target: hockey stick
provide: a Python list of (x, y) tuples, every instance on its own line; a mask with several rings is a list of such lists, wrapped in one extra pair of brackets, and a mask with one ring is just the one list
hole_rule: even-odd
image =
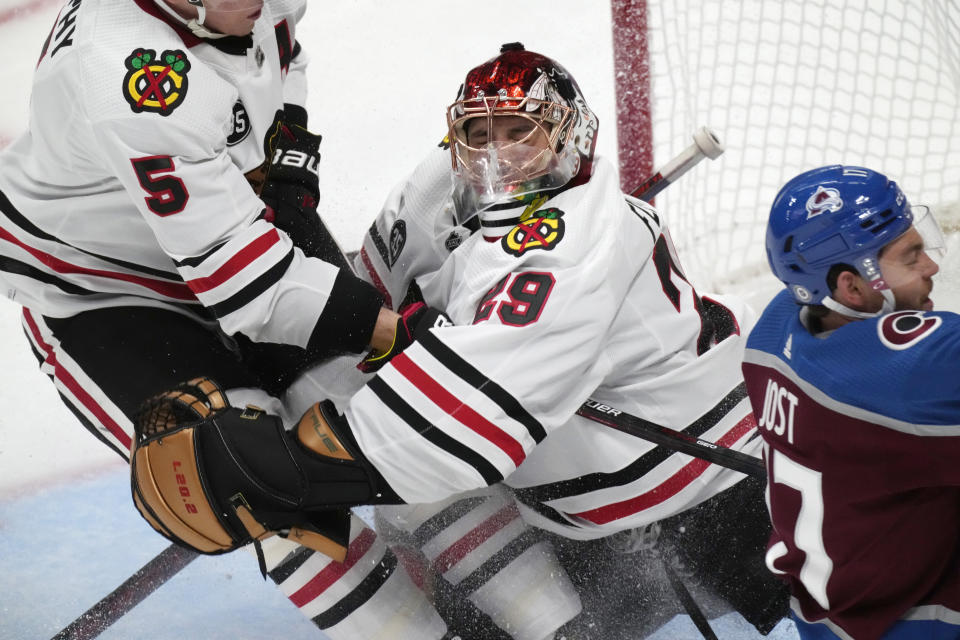
[[(577, 410), (577, 414), (594, 421), (677, 451), (750, 475), (765, 479), (766, 473), (762, 462), (754, 457), (653, 423), (593, 400), (589, 400)], [(723, 153), (724, 147), (716, 134), (707, 127), (701, 127), (694, 135), (694, 142), (633, 191), (629, 195), (647, 202), (705, 158), (715, 159)]]
[(705, 640), (718, 640), (705, 615), (698, 605), (680, 577), (672, 567), (669, 561), (660, 557), (661, 564), (670, 584), (685, 610), (686, 610), (693, 623)]
[(172, 543), (118, 587), (54, 636), (52, 640), (87, 640), (94, 638), (124, 615), (199, 555), (195, 552)]
[[(687, 454), (727, 468), (760, 478), (766, 479), (765, 465), (761, 460), (742, 452), (727, 448), (645, 420), (594, 400), (588, 400), (577, 410), (577, 414), (596, 422), (678, 452)], [(664, 561), (663, 566), (673, 590), (681, 604), (705, 640), (718, 640), (699, 606), (680, 579), (670, 568), (668, 562)]]
[[(767, 478), (763, 462), (751, 456), (653, 423), (593, 400), (589, 400), (577, 410), (577, 414), (599, 423), (679, 452), (688, 454), (728, 468), (761, 478)], [(709, 128), (703, 127), (694, 134), (694, 143), (631, 193), (633, 197), (649, 202), (659, 193), (704, 158), (716, 159), (724, 150), (722, 143)], [(702, 611), (681, 580), (669, 566), (669, 562), (662, 562), (670, 583), (682, 605), (705, 640), (718, 640)]]
[(701, 127), (694, 135), (694, 143), (687, 148), (665, 165), (656, 173), (631, 192), (631, 196), (648, 202), (664, 189), (674, 182), (704, 158), (715, 159), (725, 151), (723, 145), (714, 132), (707, 127)]
[(593, 400), (588, 400), (577, 410), (577, 414), (593, 421), (679, 452), (696, 457), (727, 468), (760, 478), (767, 478), (763, 462), (759, 459), (744, 453), (694, 437), (654, 423)]
[[(56, 635), (54, 639), (88, 640), (95, 637), (168, 580), (197, 556), (195, 552), (174, 545), (170, 545), (121, 585)], [(680, 450), (698, 457), (713, 456), (709, 461), (726, 466), (722, 460), (726, 460), (725, 451), (738, 456), (750, 457), (651, 423), (609, 407), (588, 401), (577, 412), (587, 418), (676, 450)], [(634, 197), (648, 201), (705, 158), (716, 159), (723, 151), (723, 146), (715, 134), (706, 127), (702, 127), (694, 136), (694, 143), (665, 165), (630, 194)], [(605, 407), (607, 412), (600, 411), (597, 407)]]

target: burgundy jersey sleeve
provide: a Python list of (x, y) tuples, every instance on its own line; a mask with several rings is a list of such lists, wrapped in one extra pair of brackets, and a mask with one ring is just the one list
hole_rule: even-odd
[[(859, 406), (834, 398), (835, 380), (828, 371), (813, 376), (810, 362), (818, 361), (817, 351), (830, 346), (798, 329), (783, 357), (777, 339), (747, 349), (743, 370), (754, 410), (765, 445), (770, 511), (773, 529), (767, 556), (767, 567), (789, 580), (802, 617), (811, 622), (827, 618), (854, 638), (876, 638), (908, 612), (924, 605), (939, 605), (954, 611), (960, 610), (960, 564), (957, 557), (957, 534), (960, 524), (960, 428), (955, 424), (913, 423), (876, 410), (889, 400), (872, 397)], [(909, 362), (881, 344), (868, 349), (864, 344), (856, 364), (863, 379), (872, 379), (867, 367), (892, 375), (894, 364), (907, 363), (905, 371), (912, 370)], [(876, 340), (877, 332), (865, 322), (859, 338)]]

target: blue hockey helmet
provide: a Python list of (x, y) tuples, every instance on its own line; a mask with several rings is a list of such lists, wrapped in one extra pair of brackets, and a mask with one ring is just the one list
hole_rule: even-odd
[(804, 172), (786, 183), (777, 195), (771, 208), (766, 235), (767, 258), (774, 275), (789, 288), (796, 301), (802, 304), (821, 304), (829, 294), (827, 275), (833, 265), (842, 264), (853, 266), (874, 289), (883, 290), (888, 288), (881, 273), (878, 258), (881, 249), (909, 229), (914, 222), (914, 214), (905, 196), (897, 184), (882, 174), (862, 167), (833, 165)]

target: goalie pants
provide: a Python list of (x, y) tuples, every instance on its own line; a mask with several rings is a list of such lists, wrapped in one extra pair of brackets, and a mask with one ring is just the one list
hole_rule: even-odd
[[(206, 375), (221, 385), (233, 405), (253, 404), (282, 415), (279, 398), (293, 377), (308, 365), (302, 350), (283, 345), (257, 345), (227, 338), (213, 325), (207, 325), (174, 311), (150, 307), (120, 307), (83, 312), (68, 318), (47, 318), (24, 308), (23, 327), (42, 372), (51, 378), (65, 405), (90, 432), (126, 460), (129, 456), (135, 414), (143, 400), (193, 378)], [(334, 638), (420, 638), (428, 640), (444, 637), (446, 627), (422, 591), (414, 586), (394, 555), (364, 522), (354, 515), (347, 561), (335, 564), (326, 556), (277, 537), (266, 540), (263, 546), (271, 578), (308, 618)], [(251, 559), (251, 569), (255, 571), (256, 561)]]
[(376, 528), (404, 563), (413, 567), (414, 580), (432, 594), (438, 610), (464, 638), (504, 639), (553, 637), (552, 631), (560, 627), (557, 637), (631, 640), (648, 636), (679, 614), (689, 614), (673, 581), (680, 582), (707, 619), (736, 611), (765, 635), (789, 612), (787, 585), (767, 570), (763, 561), (770, 529), (764, 498), (764, 481), (747, 478), (696, 507), (662, 521), (595, 540), (574, 540), (525, 525), (509, 491), (501, 487), (433, 505), (376, 506)]
[(621, 532), (603, 539), (588, 541), (572, 540), (551, 535), (558, 557), (583, 598), (584, 613), (569, 626), (570, 637), (643, 638), (662, 626), (677, 614), (690, 614), (672, 580), (679, 580), (708, 620), (735, 610), (765, 636), (789, 613), (789, 589), (785, 583), (766, 569), (764, 558), (771, 529), (764, 499), (765, 481), (748, 477), (699, 505), (679, 514), (642, 528)]
[(309, 364), (302, 349), (286, 345), (260, 345), (227, 337), (212, 324), (206, 325), (190, 317), (170, 310), (150, 307), (117, 307), (83, 312), (67, 318), (47, 318), (24, 308), (23, 326), (32, 349), (40, 364), (41, 371), (50, 377), (65, 404), (90, 432), (126, 459), (129, 455), (134, 416), (143, 401), (178, 384), (199, 376), (212, 377), (224, 390), (233, 390), (234, 401), (242, 406), (247, 401), (272, 411), (286, 385)]

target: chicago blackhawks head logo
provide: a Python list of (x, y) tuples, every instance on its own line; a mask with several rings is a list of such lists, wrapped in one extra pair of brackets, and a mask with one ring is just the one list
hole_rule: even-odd
[(501, 246), (506, 252), (519, 257), (529, 250), (537, 249), (552, 250), (564, 236), (565, 224), (562, 219), (563, 211), (552, 207), (541, 211), (537, 211), (529, 214), (525, 213), (519, 224), (508, 232), (501, 240)]
[(187, 91), (188, 85), (187, 73), (191, 66), (184, 52), (180, 50), (167, 50), (158, 58), (155, 51), (147, 49), (136, 49), (125, 61), (127, 72), (123, 81), (123, 95), (135, 113), (152, 112), (167, 116), (182, 103)]

